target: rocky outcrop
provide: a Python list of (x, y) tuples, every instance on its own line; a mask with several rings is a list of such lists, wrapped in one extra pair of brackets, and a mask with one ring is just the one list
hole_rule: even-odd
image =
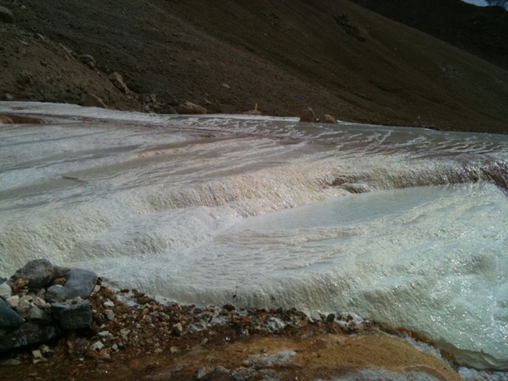
[(0, 6), (0, 22), (7, 23), (13, 23), (15, 22), (15, 18), (11, 11), (8, 9), (4, 7)]
[(176, 111), (180, 114), (206, 114), (207, 110), (203, 107), (188, 101), (185, 102), (176, 107)]
[(98, 279), (96, 273), (86, 270), (55, 266), (46, 259), (38, 259), (28, 263), (17, 271), (9, 280), (3, 280), (0, 286), (0, 353), (21, 347), (28, 346), (53, 339), (63, 332), (70, 330), (83, 329), (89, 328), (92, 323), (92, 308), (87, 299), (93, 292)]
[(48, 288), (46, 295), (46, 300), (53, 302), (62, 302), (68, 299), (80, 298), (85, 299), (92, 293), (97, 281), (97, 275), (93, 272), (80, 269), (73, 269), (68, 272), (65, 277), (66, 280), (64, 285), (56, 284)]

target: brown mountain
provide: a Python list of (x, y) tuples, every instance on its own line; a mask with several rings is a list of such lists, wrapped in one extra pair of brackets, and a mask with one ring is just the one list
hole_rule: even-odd
[[(123, 75), (128, 87), (138, 93), (155, 93), (163, 111), (185, 100), (201, 104), (213, 112), (239, 112), (252, 109), (257, 102), (264, 113), (279, 115), (298, 115), (305, 107), (313, 107), (318, 114), (331, 113), (340, 119), (375, 123), (428, 126), (445, 129), (497, 132), (508, 132), (508, 72), (503, 69), (415, 29), (390, 20), (347, 0), (291, 0), (269, 1), (225, 0), (218, 2), (199, 0), (125, 0), (121, 2), (105, 0), (43, 2), (36, 0), (26, 0), (22, 4), (0, 0), (0, 5), (10, 7), (16, 16), (17, 24), (0, 24), (0, 39), (7, 47), (18, 50), (4, 55), (4, 71), (0, 72), (0, 94), (5, 91), (17, 98), (75, 102), (80, 92), (89, 92), (88, 83), (94, 77), (94, 95), (111, 98), (115, 90), (101, 93), (97, 87), (108, 73), (116, 71)], [(87, 54), (94, 56), (99, 72), (89, 69), (89, 76), (76, 69), (72, 80), (80, 82), (65, 91), (52, 92), (59, 82), (46, 83), (44, 79), (59, 74), (45, 75), (46, 71), (61, 71), (71, 64), (53, 58), (35, 62), (23, 72), (37, 70), (36, 78), (19, 80), (21, 65), (27, 65), (27, 58), (20, 53), (25, 47), (12, 39), (28, 40), (43, 49), (64, 44), (78, 55)], [(109, 103), (116, 107), (129, 107), (118, 101)]]

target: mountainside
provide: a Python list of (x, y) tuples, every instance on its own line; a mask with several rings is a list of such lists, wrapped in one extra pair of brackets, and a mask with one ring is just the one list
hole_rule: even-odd
[(460, 0), (386, 0), (381, 2), (376, 0), (352, 0), (355, 2), (388, 18), (415, 28), (458, 47), (503, 68), (508, 71), (508, 13), (501, 7), (506, 1), (488, 1), (497, 7), (480, 7), (465, 3)]
[[(445, 129), (498, 132), (508, 132), (508, 72), (414, 29), (389, 20), (346, 0), (295, 0), (269, 1), (225, 0), (220, 2), (161, 0), (126, 0), (122, 2), (91, 0), (85, 4), (76, 0), (63, 0), (56, 3), (27, 0), (22, 5), (5, 0), (0, 0), (0, 5), (10, 7), (16, 16), (16, 24), (1, 24), (0, 39), (12, 39), (14, 27), (68, 47), (78, 55), (88, 54), (94, 57), (98, 71), (87, 68), (91, 76), (104, 77), (114, 71), (119, 72), (130, 89), (139, 94), (154, 93), (161, 104), (157, 111), (168, 112), (170, 107), (187, 100), (203, 105), (211, 112), (242, 112), (253, 108), (257, 102), (262, 112), (278, 115), (299, 115), (302, 109), (312, 107), (321, 115), (326, 112), (344, 120), (389, 124), (427, 126)], [(1, 93), (9, 93), (16, 99), (41, 99), (55, 83), (44, 83), (44, 70), (59, 70), (68, 64), (55, 62), (45, 66), (36, 62), (39, 80), (24, 84), (17, 78), (23, 54), (5, 54), (4, 71), (0, 73)], [(45, 100), (76, 102), (76, 95), (71, 100), (66, 94), (88, 92), (88, 78), (84, 75), (80, 83)], [(34, 86), (44, 87), (39, 92)]]

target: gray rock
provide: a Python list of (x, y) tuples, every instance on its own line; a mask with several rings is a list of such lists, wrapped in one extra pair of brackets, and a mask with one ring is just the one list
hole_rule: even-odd
[(88, 301), (83, 300), (79, 298), (63, 303), (56, 303), (52, 304), (52, 311), (54, 316), (59, 322), (62, 328), (66, 330), (89, 328), (92, 323), (92, 308)]
[(53, 273), (52, 280), (59, 278), (63, 278), (64, 277), (69, 273), (71, 269), (67, 267), (58, 266), (54, 265), (53, 269)]
[(39, 288), (49, 284), (53, 276), (54, 268), (50, 261), (46, 259), (38, 259), (29, 262), (22, 268), (16, 271), (12, 278), (15, 281), (19, 279), (25, 279), (29, 281), (28, 286), (31, 288)]
[(60, 302), (64, 302), (67, 298), (67, 291), (64, 286), (58, 285), (54, 285), (49, 288), (48, 289), (45, 295), (45, 300), (51, 303)]
[(103, 349), (104, 348), (104, 344), (100, 341), (98, 341), (96, 342), (90, 346), (90, 350), (91, 349), (95, 351), (99, 351)]
[(255, 356), (250, 357), (249, 360), (250, 364), (259, 369), (264, 368), (285, 367), (289, 367), (294, 364), (294, 362), (296, 355), (296, 351), (286, 350), (285, 351), (281, 351), (271, 355)]
[(111, 310), (105, 310), (104, 313), (105, 317), (110, 321), (113, 321), (115, 318), (115, 313)]
[(52, 316), (42, 309), (36, 306), (33, 306), (27, 318), (29, 321), (38, 324), (50, 324), (52, 321)]
[(0, 6), (0, 22), (7, 23), (13, 23), (15, 22), (15, 18), (11, 11), (8, 9), (2, 6)]
[(14, 98), (11, 94), (7, 93), (5, 93), (4, 96), (4, 100), (7, 101), (13, 101), (14, 99)]
[(45, 342), (53, 339), (60, 335), (61, 331), (57, 326), (49, 325), (44, 326), (31, 323), (25, 323), (16, 329), (0, 329), (0, 353), (15, 349)]
[(66, 282), (64, 286), (56, 285), (51, 286), (46, 292), (45, 299), (50, 302), (60, 302), (78, 297), (82, 299), (87, 299), (94, 290), (97, 280), (97, 274), (91, 271), (79, 269), (71, 269), (66, 276)]
[(66, 276), (67, 281), (64, 287), (67, 292), (67, 298), (72, 299), (78, 297), (84, 299), (88, 298), (93, 291), (95, 286), (97, 282), (97, 274), (91, 271), (80, 269), (72, 269)]
[(12, 290), (10, 286), (7, 282), (4, 282), (0, 284), (0, 297), (4, 299), (5, 299), (9, 298), (12, 294)]
[(236, 381), (248, 381), (253, 379), (256, 374), (257, 373), (255, 369), (251, 368), (240, 367), (231, 371), (232, 378)]
[(0, 328), (8, 328), (17, 327), (21, 325), (25, 320), (15, 311), (0, 297)]

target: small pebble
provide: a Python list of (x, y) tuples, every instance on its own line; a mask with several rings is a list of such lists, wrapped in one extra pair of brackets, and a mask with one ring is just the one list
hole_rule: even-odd
[(103, 306), (108, 307), (113, 307), (115, 306), (114, 302), (113, 302), (110, 300), (109, 300), (105, 302), (104, 301)]

